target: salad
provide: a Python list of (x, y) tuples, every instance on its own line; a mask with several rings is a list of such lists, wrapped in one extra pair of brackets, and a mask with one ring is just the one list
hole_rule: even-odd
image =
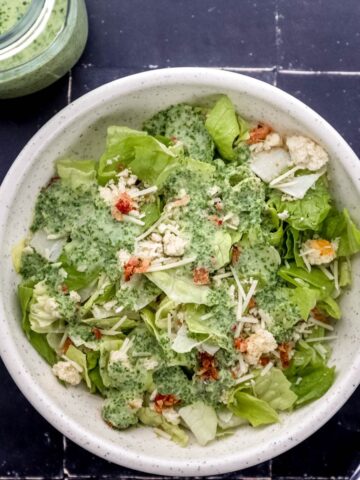
[(331, 340), (337, 338), (333, 326), (342, 318), (338, 301), (342, 291), (351, 284), (351, 256), (360, 251), (360, 232), (346, 210), (338, 211), (329, 190), (328, 153), (309, 137), (276, 132), (268, 124), (248, 122), (237, 114), (228, 96), (221, 95), (211, 109), (179, 103), (146, 120), (141, 131), (118, 125), (108, 127), (105, 150), (99, 160), (62, 158), (56, 162), (56, 173), (38, 195), (29, 235), (13, 248), (13, 262), (22, 279), (17, 289), (22, 312), (22, 328), (33, 346), (51, 366), (53, 374), (66, 386), (85, 385), (91, 393), (103, 396), (102, 418), (111, 428), (124, 429), (142, 424), (153, 428), (157, 434), (185, 446), (191, 432), (201, 446), (246, 425), (261, 426), (280, 421), (279, 412), (290, 412), (321, 397), (331, 386), (337, 371), (329, 363)]

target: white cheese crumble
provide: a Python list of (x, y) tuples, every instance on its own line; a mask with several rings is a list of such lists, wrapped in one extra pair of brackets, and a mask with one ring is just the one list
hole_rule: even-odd
[(68, 361), (60, 361), (54, 364), (52, 368), (52, 372), (61, 380), (74, 386), (79, 384), (82, 378), (80, 372), (72, 362)]
[(308, 170), (315, 171), (321, 169), (327, 163), (329, 159), (328, 155), (324, 149), (309, 138), (298, 135), (286, 137), (286, 145), (289, 151), (292, 163), (295, 165)]
[(328, 242), (328, 245), (323, 245), (319, 244), (319, 240), (310, 239), (303, 243), (300, 251), (300, 255), (310, 264), (308, 265), (322, 265), (327, 264), (333, 261), (336, 257), (336, 253), (338, 246), (337, 242)]
[(263, 151), (267, 151), (270, 150), (275, 147), (279, 147), (283, 145), (282, 139), (280, 135), (275, 132), (271, 132), (273, 133), (269, 133), (263, 141), (250, 145), (249, 148), (252, 153), (259, 153)]
[(277, 344), (273, 336), (269, 331), (259, 328), (256, 332), (249, 336), (246, 341), (247, 345), (247, 350), (245, 354), (244, 352), (244, 357), (247, 363), (251, 365), (256, 365), (262, 355), (271, 352), (277, 348)]

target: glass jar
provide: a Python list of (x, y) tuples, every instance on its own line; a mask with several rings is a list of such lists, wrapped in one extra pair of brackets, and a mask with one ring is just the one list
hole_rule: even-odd
[(77, 62), (83, 51), (87, 40), (88, 28), (87, 14), (84, 0), (0, 0), (0, 98), (11, 98), (26, 95), (44, 88), (59, 79)]

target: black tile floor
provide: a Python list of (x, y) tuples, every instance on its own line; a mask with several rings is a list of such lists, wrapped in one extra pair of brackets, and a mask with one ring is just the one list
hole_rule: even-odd
[[(90, 23), (90, 33), (87, 47), (77, 66), (64, 78), (44, 91), (22, 99), (0, 102), (0, 176), (1, 180), (19, 152), (32, 135), (55, 113), (78, 97), (104, 83), (133, 73), (156, 68), (182, 66), (217, 67), (253, 76), (287, 91), (315, 109), (331, 123), (360, 156), (360, 0), (208, 0), (87, 0)], [(55, 430), (32, 408), (19, 391), (0, 362), (0, 480), (14, 478), (79, 479), (98, 478), (139, 479), (153, 477), (111, 464), (94, 456), (67, 440)], [(350, 478), (360, 460), (360, 389), (329, 422), (310, 438), (290, 451), (270, 461), (247, 470), (213, 478), (316, 479)]]

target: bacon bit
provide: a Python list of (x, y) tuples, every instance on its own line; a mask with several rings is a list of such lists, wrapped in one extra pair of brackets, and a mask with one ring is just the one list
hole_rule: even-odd
[(289, 365), (290, 361), (290, 357), (289, 355), (291, 347), (289, 343), (282, 343), (278, 345), (278, 350), (280, 354), (280, 358), (281, 362), (283, 368), (287, 368)]
[(266, 136), (272, 131), (272, 129), (269, 125), (263, 124), (258, 124), (257, 127), (253, 128), (250, 132), (250, 137), (247, 141), (246, 143), (251, 145), (252, 144), (265, 140)]
[(236, 245), (233, 245), (231, 251), (231, 264), (234, 265), (237, 263), (240, 257), (241, 251), (240, 247)]
[(211, 222), (217, 226), (221, 226), (223, 224), (223, 220), (216, 215), (210, 215), (212, 216), (208, 216), (208, 218)]
[(319, 251), (320, 255), (323, 256), (333, 255), (335, 254), (335, 250), (333, 245), (330, 241), (323, 239), (317, 239), (315, 240), (310, 240), (307, 242), (310, 248)]
[(65, 354), (70, 346), (74, 344), (73, 343), (70, 337), (67, 337), (65, 341), (62, 349), (64, 354)]
[(240, 337), (234, 340), (234, 345), (235, 349), (241, 352), (241, 353), (245, 353), (247, 350), (247, 341), (244, 339)]
[(254, 297), (251, 297), (251, 298), (248, 305), (248, 309), (250, 310), (254, 308), (256, 308), (257, 304), (256, 305), (256, 301)]
[(131, 278), (133, 274), (139, 273), (143, 273), (147, 271), (151, 263), (149, 259), (144, 259), (136, 257), (131, 257), (128, 261), (124, 266), (124, 273), (125, 281), (129, 281)]
[(204, 380), (218, 380), (219, 376), (218, 371), (216, 367), (216, 362), (215, 357), (205, 352), (200, 352), (199, 356), (199, 360), (201, 368), (200, 369), (197, 373)]
[(97, 340), (100, 340), (102, 338), (102, 334), (100, 330), (98, 328), (94, 327), (91, 330), (91, 331), (94, 335)]
[(132, 210), (133, 210), (133, 202), (130, 196), (125, 192), (123, 192), (119, 196), (115, 205), (116, 209), (121, 213), (126, 215), (127, 214)]
[(123, 214), (115, 207), (117, 206), (113, 206), (111, 210), (111, 214), (114, 219), (120, 222), (123, 221)]
[(170, 141), (174, 144), (176, 144), (178, 141), (177, 137), (175, 136), (170, 136)]
[(64, 292), (62, 293), (66, 294), (70, 291), (69, 290), (68, 286), (65, 283), (60, 286), (61, 292)]
[(178, 199), (175, 199), (171, 204), (172, 207), (177, 207), (186, 206), (190, 201), (190, 196), (188, 195), (184, 195), (184, 196)]
[(231, 370), (231, 374), (232, 378), (236, 380), (238, 377), (235, 371), (233, 370)]
[(270, 362), (270, 358), (264, 355), (262, 355), (259, 360), (259, 362), (261, 366), (265, 366)]
[(311, 310), (311, 312), (312, 316), (317, 320), (322, 322), (325, 323), (329, 323), (329, 317), (322, 312), (316, 307)]
[(176, 397), (176, 396), (172, 394), (167, 394), (165, 395), (161, 394), (157, 394), (154, 400), (154, 406), (157, 413), (162, 413), (162, 411), (166, 408), (170, 408), (180, 403), (181, 400)]
[(46, 185), (45, 189), (47, 189), (56, 182), (60, 180), (60, 176), (54, 176), (52, 177), (51, 177), (47, 185)]
[(208, 270), (203, 267), (199, 267), (193, 270), (193, 280), (195, 284), (200, 285), (206, 285), (210, 283), (209, 274)]

